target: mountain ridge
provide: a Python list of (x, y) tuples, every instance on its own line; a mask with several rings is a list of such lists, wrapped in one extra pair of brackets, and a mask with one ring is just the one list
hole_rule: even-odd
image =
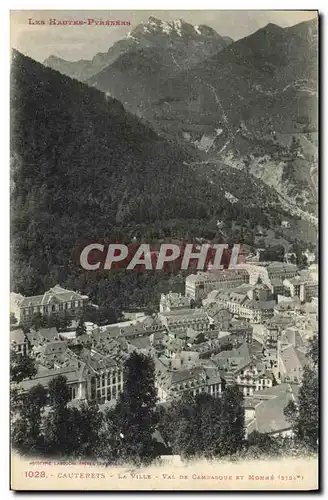
[(276, 196), (260, 181), (248, 182), (245, 173), (236, 174), (222, 165), (213, 169), (205, 164), (200, 169), (201, 158), (179, 144), (165, 140), (137, 118), (126, 111), (121, 102), (14, 51), (11, 72), (11, 182), (12, 284), (17, 293), (36, 294), (58, 282), (67, 283), (67, 275), (82, 280), (77, 289), (83, 288), (83, 279), (74, 255), (84, 241), (114, 240), (128, 242), (138, 233), (149, 242), (155, 239), (178, 237), (189, 241), (198, 236), (225, 239), (218, 231), (216, 221), (224, 219), (228, 235), (233, 221), (249, 224), (249, 239), (260, 222), (265, 228), (277, 225), (288, 216)]
[[(292, 202), (313, 215), (316, 213), (317, 193), (313, 186), (313, 172), (317, 172), (313, 133), (318, 129), (317, 104), (318, 60), (318, 23), (316, 19), (285, 28), (271, 23), (186, 68), (176, 58), (175, 53), (152, 46), (120, 55), (115, 62), (87, 80), (88, 84), (118, 98), (132, 112), (146, 119), (158, 133), (184, 141), (234, 168), (242, 168), (263, 179), (280, 194), (291, 198)], [(292, 140), (301, 141), (296, 153)], [(155, 30), (162, 24), (157, 20)], [(260, 162), (266, 165), (260, 168)]]
[[(114, 63), (117, 58), (131, 50), (144, 49), (150, 47), (159, 47), (164, 51), (168, 49), (174, 50), (174, 44), (177, 45), (175, 53), (180, 63), (185, 63), (186, 58), (191, 59), (191, 63), (196, 62), (207, 55), (221, 50), (234, 41), (229, 37), (222, 37), (213, 29), (205, 25), (196, 27), (182, 20), (164, 22), (150, 15), (147, 21), (138, 25), (127, 33), (126, 37), (116, 42), (105, 52), (98, 53), (90, 60), (69, 61), (51, 54), (43, 63), (43, 64), (59, 71), (68, 76), (84, 81), (92, 77), (107, 67)], [(172, 44), (172, 36), (175, 40)]]

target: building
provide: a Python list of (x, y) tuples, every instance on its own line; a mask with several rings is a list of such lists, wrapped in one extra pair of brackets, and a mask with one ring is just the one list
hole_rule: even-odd
[(252, 286), (251, 291), (250, 289), (247, 293), (250, 299), (258, 301), (267, 301), (272, 300), (272, 293), (271, 286), (261, 281), (260, 277), (258, 281), (258, 282)]
[(196, 300), (202, 299), (208, 295), (212, 290), (227, 290), (232, 289), (249, 282), (249, 275), (246, 269), (241, 267), (237, 269), (236, 266), (233, 268), (218, 270), (214, 270), (206, 272), (199, 272), (196, 274), (189, 275), (186, 279), (185, 286), (185, 293), (186, 297)]
[(197, 344), (193, 344), (190, 348), (192, 351), (198, 353), (200, 359), (207, 359), (211, 356), (216, 354), (220, 351), (223, 346), (229, 342), (229, 332), (220, 332), (220, 336), (216, 339), (212, 340), (208, 340), (204, 342)]
[(209, 302), (204, 308), (209, 316), (213, 322), (214, 329), (222, 330), (224, 331), (229, 329), (229, 326), (232, 319), (232, 313), (227, 309), (222, 307), (215, 302)]
[(161, 294), (160, 303), (160, 312), (168, 312), (173, 310), (184, 309), (190, 307), (190, 305), (191, 299), (182, 295), (178, 293), (174, 293), (170, 291), (168, 294)]
[(309, 301), (312, 298), (318, 297), (318, 282), (313, 279), (310, 274), (306, 275), (303, 274), (302, 276), (296, 276), (292, 278), (286, 279), (283, 281), (285, 287), (289, 292), (292, 297), (299, 297), (300, 301), (303, 302)]
[(272, 281), (271, 280), (279, 278), (284, 280), (298, 275), (298, 270), (296, 265), (290, 263), (278, 262), (271, 262), (266, 268), (268, 275), (269, 280)]
[(206, 393), (216, 397), (220, 395), (222, 391), (222, 384), (219, 372), (215, 366), (196, 366), (192, 368), (188, 368), (172, 371), (165, 366), (159, 358), (155, 363), (156, 369), (156, 386), (158, 390), (158, 395), (161, 402), (163, 402), (181, 397), (183, 393), (188, 392), (194, 395), (202, 393)]
[(64, 376), (67, 380), (67, 384), (70, 394), (71, 400), (76, 399), (88, 399), (86, 390), (87, 384), (86, 367), (82, 362), (79, 367), (74, 364), (60, 368), (47, 369), (43, 367), (39, 366), (37, 375), (32, 379), (26, 379), (19, 383), (19, 387), (22, 393), (28, 392), (32, 387), (39, 384), (47, 388), (49, 383), (56, 377), (60, 375)]
[(306, 356), (293, 345), (291, 344), (286, 347), (281, 349), (279, 360), (279, 364), (280, 380), (283, 382), (290, 382), (300, 384), (303, 376), (303, 370), (306, 363), (307, 363)]
[(159, 313), (159, 319), (164, 327), (171, 331), (178, 329), (186, 329), (189, 327), (197, 331), (205, 331), (209, 329), (210, 325), (210, 320), (206, 312), (200, 309), (180, 309), (167, 312), (163, 313)]
[(128, 339), (127, 342), (128, 352), (129, 354), (135, 351), (142, 354), (147, 355), (151, 355), (152, 351), (152, 347), (149, 336), (142, 336), (144, 337), (140, 337), (133, 339)]
[(248, 342), (246, 343), (250, 343), (252, 342), (253, 334), (253, 326), (243, 320), (239, 320), (235, 318), (233, 318), (230, 323), (228, 329), (228, 330), (231, 335), (232, 339), (235, 339), (241, 343)]
[[(78, 355), (72, 350), (73, 346), (69, 347), (67, 343), (59, 340), (55, 340), (40, 344), (35, 344), (32, 350), (32, 354), (36, 362), (37, 370), (37, 374), (32, 380), (24, 380), (19, 384), (20, 388), (23, 392), (27, 391), (35, 385), (40, 384), (47, 388), (50, 381), (60, 375), (66, 376), (68, 388), (70, 392), (71, 400), (79, 400), (96, 401), (99, 405), (112, 400), (116, 400), (123, 389), (124, 381), (124, 374), (123, 365), (124, 361), (128, 355), (122, 357), (120, 350), (115, 341), (111, 341), (107, 347), (107, 353), (105, 348), (100, 351), (99, 347), (104, 347), (98, 344), (95, 347), (78, 349)], [(110, 345), (114, 342), (115, 346)]]
[(249, 365), (243, 368), (237, 373), (235, 377), (235, 381), (239, 387), (242, 391), (244, 396), (252, 396), (255, 392), (263, 390), (272, 387), (273, 377), (272, 373), (265, 369), (264, 365), (260, 363), (251, 362)]
[(33, 346), (32, 351), (33, 356), (35, 359), (36, 363), (46, 368), (59, 368), (63, 365), (68, 361), (70, 361), (70, 352), (67, 352), (68, 348), (67, 342), (59, 340), (51, 341), (47, 343)]
[(38, 330), (33, 330), (29, 331), (25, 334), (28, 341), (31, 347), (40, 345), (58, 340), (60, 340), (58, 330), (54, 327), (50, 327), (52, 328), (41, 328)]
[[(145, 336), (148, 332), (149, 335), (152, 331), (158, 331), (161, 329), (158, 327), (153, 330), (147, 329), (144, 321), (138, 321), (132, 324), (120, 323), (112, 324), (101, 327), (95, 328), (92, 332), (92, 336), (97, 342), (101, 339), (134, 339)], [(163, 330), (163, 327), (160, 328)]]
[(271, 372), (268, 371), (266, 365), (251, 355), (248, 345), (245, 343), (238, 347), (238, 348), (227, 351), (223, 351), (213, 357), (212, 360), (220, 370), (221, 378), (223, 378), (227, 385), (235, 383), (238, 385), (245, 396), (250, 396), (255, 392), (272, 386), (273, 377)]
[(38, 313), (44, 316), (52, 316), (59, 313), (67, 313), (69, 316), (74, 317), (78, 316), (84, 309), (90, 299), (86, 295), (82, 295), (76, 292), (62, 288), (58, 284), (42, 295), (26, 297), (16, 294), (12, 294), (11, 301), (11, 311), (15, 316), (19, 324), (27, 323), (32, 319), (34, 315)]
[(164, 352), (167, 357), (168, 358), (172, 358), (174, 357), (184, 349), (185, 345), (185, 340), (177, 338), (173, 338), (175, 339), (169, 339), (165, 345)]
[(110, 357), (104, 355), (96, 350), (92, 349), (90, 353), (88, 350), (85, 354), (85, 361), (89, 369), (89, 373), (87, 379), (87, 385), (86, 390), (87, 398), (100, 404), (106, 403), (107, 401), (116, 400), (123, 389), (124, 383), (124, 372), (122, 367)]
[(238, 293), (235, 291), (228, 292), (224, 291), (217, 291), (215, 295), (216, 296), (211, 299), (216, 301), (220, 306), (226, 308), (234, 315), (240, 318), (243, 318), (253, 323), (259, 323), (272, 316), (274, 310), (275, 302), (272, 300), (267, 301), (250, 299), (247, 293)]
[(256, 284), (260, 279), (263, 283), (270, 284), (267, 268), (266, 269), (267, 264), (264, 262), (257, 262), (255, 263), (247, 263), (237, 264), (236, 266), (232, 266), (232, 269), (243, 269), (248, 272), (249, 278), (249, 284), (252, 285)]
[(278, 295), (284, 296), (286, 291), (284, 284), (284, 280), (280, 278), (273, 278), (271, 281), (271, 292), (273, 297), (277, 299)]
[(151, 346), (155, 349), (159, 349), (163, 348), (164, 344), (167, 342), (168, 338), (166, 330), (161, 330), (163, 331), (154, 332), (150, 334), (149, 338)]
[(272, 351), (277, 353), (279, 347), (278, 343), (284, 330), (294, 325), (294, 317), (277, 314), (272, 317), (265, 322), (263, 336), (263, 344), (268, 351)]
[(29, 354), (28, 353), (30, 349), (30, 345), (27, 338), (22, 329), (15, 329), (10, 331), (10, 344), (11, 348), (18, 354), (23, 355)]
[(279, 315), (290, 316), (295, 316), (300, 313), (301, 307), (301, 302), (299, 298), (297, 296), (293, 297), (283, 297), (279, 296), (278, 301), (274, 308), (274, 314), (276, 315), (281, 314)]
[(297, 404), (298, 400), (299, 385), (295, 384), (283, 383), (282, 384), (273, 386), (255, 394), (251, 397), (247, 397), (244, 402), (246, 435), (248, 437), (257, 432), (274, 437), (279, 436), (285, 437), (293, 435), (293, 424), (285, 417), (284, 410), (291, 400)]

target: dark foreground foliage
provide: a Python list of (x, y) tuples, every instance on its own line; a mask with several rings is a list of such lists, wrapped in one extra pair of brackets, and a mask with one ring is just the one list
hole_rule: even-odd
[(84, 402), (73, 408), (69, 403), (69, 393), (65, 377), (59, 376), (52, 380), (46, 388), (41, 385), (34, 386), (23, 397), (13, 386), (12, 393), (12, 446), (20, 453), (27, 456), (100, 459), (109, 464), (132, 463), (136, 465), (149, 464), (161, 455), (169, 453), (178, 454), (185, 460), (204, 457), (208, 459), (237, 458), (255, 458), (316, 453), (318, 446), (318, 400), (317, 369), (314, 364), (305, 370), (297, 408), (288, 404), (286, 412), (293, 423), (294, 433), (293, 438), (273, 437), (255, 432), (245, 440), (243, 397), (237, 386), (227, 386), (220, 399), (204, 393), (193, 396), (186, 394), (172, 402), (169, 406), (157, 405), (157, 391), (155, 387), (154, 364), (152, 359), (141, 354), (133, 353), (126, 362), (126, 379), (124, 388), (114, 407), (101, 412), (97, 404)]

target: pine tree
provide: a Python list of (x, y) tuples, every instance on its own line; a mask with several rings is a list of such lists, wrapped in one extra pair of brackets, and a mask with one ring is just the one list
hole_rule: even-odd
[(73, 424), (78, 427), (79, 442), (80, 446), (79, 453), (84, 457), (94, 457), (100, 444), (100, 431), (103, 420), (103, 416), (97, 404), (92, 402), (87, 403), (83, 402), (79, 408), (79, 413), (77, 421)]
[(198, 399), (198, 404), (200, 405), (201, 415), (200, 425), (201, 435), (201, 447), (204, 457), (211, 458), (221, 456), (223, 447), (222, 441), (224, 437), (221, 432), (222, 424), (222, 400), (206, 394), (202, 394)]
[(306, 366), (303, 374), (302, 383), (299, 394), (298, 414), (296, 423), (297, 435), (310, 449), (316, 449), (319, 435), (319, 421), (318, 396), (319, 398), (318, 389), (318, 372), (313, 368)]
[(318, 335), (316, 335), (311, 339), (310, 340), (310, 348), (308, 354), (308, 356), (311, 360), (313, 364), (316, 369), (318, 368), (319, 360), (319, 339)]
[(222, 396), (222, 424), (221, 431), (222, 451), (223, 455), (231, 455), (242, 449), (245, 443), (245, 428), (243, 400), (243, 396), (237, 385), (230, 386), (227, 386)]
[(318, 369), (319, 355), (318, 338), (317, 336), (311, 341), (308, 356), (312, 363), (304, 367), (303, 375), (297, 404), (291, 400), (283, 411), (288, 421), (292, 423), (297, 443), (304, 445), (307, 449), (316, 450), (318, 445), (319, 431), (319, 392)]
[(155, 382), (154, 363), (151, 358), (134, 352), (128, 359), (125, 366), (127, 374), (124, 389), (120, 396), (115, 409), (116, 428), (118, 429), (121, 441), (120, 452), (121, 458), (126, 461), (130, 461), (136, 463), (146, 463), (151, 461), (155, 456), (155, 443), (153, 436), (156, 426), (156, 411), (157, 391), (155, 387)]
[(22, 453), (32, 455), (37, 452), (42, 452), (43, 445), (43, 441), (41, 432), (42, 416), (43, 411), (47, 402), (47, 390), (40, 384), (31, 388), (20, 405), (19, 417), (13, 419), (11, 431), (12, 431), (12, 439), (13, 447), (20, 451)]
[(79, 320), (78, 324), (76, 328), (76, 337), (78, 337), (86, 334), (87, 332), (85, 324), (82, 317)]
[(56, 456), (59, 455), (69, 456), (74, 448), (72, 445), (76, 438), (70, 431), (71, 424), (70, 419), (70, 412), (66, 405), (70, 399), (69, 390), (67, 386), (67, 381), (66, 377), (60, 375), (49, 382), (49, 398), (50, 410), (45, 420), (44, 430), (45, 438), (45, 450), (48, 454)]
[(199, 452), (197, 448), (199, 444), (198, 439), (197, 432), (199, 428), (199, 421), (196, 417), (196, 406), (194, 397), (189, 393), (184, 393), (181, 398), (173, 403), (170, 413), (171, 419), (171, 440), (173, 451), (185, 458), (189, 458), (195, 456)]
[(164, 416), (164, 420), (161, 424), (160, 428), (167, 433), (165, 437), (171, 444), (174, 452), (187, 459), (192, 457), (201, 456), (205, 456), (211, 458), (222, 454), (221, 417), (221, 400), (205, 393), (194, 396), (189, 393), (184, 393), (180, 399), (173, 401), (169, 409)]
[(96, 456), (110, 464), (115, 464), (122, 461), (123, 455), (122, 447), (124, 443), (122, 438), (123, 434), (121, 432), (120, 422), (117, 416), (116, 408), (106, 410), (102, 424), (99, 433), (99, 445), (96, 451)]

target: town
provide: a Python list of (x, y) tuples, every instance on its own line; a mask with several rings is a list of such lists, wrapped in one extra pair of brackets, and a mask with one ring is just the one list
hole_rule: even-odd
[[(248, 260), (244, 263), (233, 265), (226, 269), (211, 269), (188, 275), (185, 280), (185, 294), (169, 291), (161, 295), (157, 312), (150, 316), (140, 311), (126, 313), (123, 321), (113, 324), (99, 325), (83, 320), (83, 314), (90, 301), (88, 296), (56, 285), (42, 295), (27, 297), (11, 292), (11, 328), (10, 337), (11, 349), (21, 356), (28, 355), (34, 359), (37, 369), (36, 375), (32, 379), (27, 378), (14, 385), (23, 394), (39, 383), (46, 388), (50, 381), (59, 375), (66, 377), (72, 405), (78, 405), (83, 401), (96, 401), (102, 411), (113, 406), (124, 387), (125, 379), (124, 364), (133, 351), (152, 357), (155, 365), (155, 383), (158, 393), (158, 405), (169, 404), (186, 393), (197, 395), (204, 392), (219, 399), (228, 386), (237, 384), (244, 397), (245, 428), (246, 436), (251, 436), (254, 431), (271, 436), (289, 436), (292, 432), (292, 423), (285, 417), (284, 409), (290, 401), (297, 402), (304, 369), (308, 361), (309, 342), (318, 334), (318, 264), (312, 264), (302, 269), (295, 264), (283, 262), (262, 262)], [(61, 313), (69, 314), (70, 320), (64, 328), (36, 326), (33, 317), (50, 318)]]

